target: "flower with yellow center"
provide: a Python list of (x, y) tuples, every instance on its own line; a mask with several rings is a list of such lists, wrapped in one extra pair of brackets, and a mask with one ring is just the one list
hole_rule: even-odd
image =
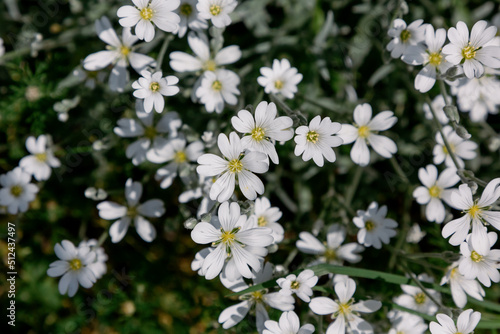
[(475, 251), (472, 251), (470, 256), (472, 260), (473, 261), (477, 263), (482, 261), (483, 257), (483, 256), (479, 254)]
[(306, 139), (307, 141), (312, 143), (315, 144), (318, 142), (319, 138), (319, 134), (315, 131), (309, 131), (306, 136)]
[(365, 139), (369, 137), (370, 133), (370, 129), (367, 125), (363, 125), (358, 128), (358, 136)]
[(264, 216), (259, 216), (261, 217), (258, 217), (257, 223), (259, 227), (264, 227), (268, 225), (268, 222)]
[(69, 265), (72, 271), (73, 270), (78, 270), (82, 267), (82, 263), (80, 259), (76, 258), (69, 261)]
[(471, 47), (470, 42), (467, 46), (462, 49), (462, 57), (467, 60), (474, 59), (476, 55), (476, 50), (472, 45)]
[(283, 81), (279, 80), (276, 80), (274, 84), (276, 89), (280, 90), (282, 89), (284, 85)]
[(262, 141), (265, 137), (265, 131), (261, 127), (257, 127), (253, 129), (251, 135), (252, 139), (253, 139), (258, 142)]
[(406, 42), (410, 39), (412, 35), (411, 36), (411, 32), (407, 29), (405, 29), (401, 31), (400, 36), (401, 41)]
[(442, 190), (438, 185), (433, 185), (433, 186), (429, 188), (429, 195), (434, 198), (440, 198), (440, 197)]
[(439, 66), (442, 62), (443, 55), (439, 52), (433, 52), (429, 54), (429, 63), (434, 66)]
[(238, 173), (242, 171), (243, 169), (243, 164), (240, 159), (233, 159), (229, 161), (228, 165), (228, 169), (230, 173)]
[(11, 187), (10, 192), (12, 196), (16, 197), (20, 197), (24, 191), (23, 187), (19, 185), (15, 185)]
[(415, 303), (420, 305), (425, 303), (427, 298), (427, 296), (422, 292), (415, 294), (414, 297)]
[(35, 157), (41, 162), (46, 162), (47, 160), (47, 153), (43, 152), (44, 153), (39, 153), (35, 154)]
[(153, 126), (146, 126), (144, 129), (144, 136), (149, 139), (151, 140), (155, 139), (158, 133), (155, 127)]
[(140, 10), (140, 17), (145, 20), (149, 20), (150, 21), (153, 17), (154, 13), (152, 9), (148, 7), (146, 7)]
[(203, 70), (206, 71), (212, 71), (212, 72), (216, 70), (217, 68), (217, 64), (214, 60), (210, 59), (209, 59), (205, 61), (202, 67)]
[(218, 16), (221, 12), (221, 7), (218, 5), (212, 4), (214, 5), (211, 5), (209, 10), (212, 15), (214, 16)]
[(180, 7), (180, 9), (179, 10), (182, 15), (186, 16), (190, 16), (192, 14), (193, 10), (192, 5), (188, 3), (183, 3)]
[(187, 156), (185, 151), (179, 151), (177, 152), (176, 152), (174, 157), (174, 161), (179, 164), (184, 163), (187, 161)]
[(221, 81), (217, 80), (213, 81), (213, 82), (211, 86), (214, 91), (218, 92), (222, 90), (222, 85)]
[(369, 220), (365, 222), (365, 228), (367, 231), (371, 231), (376, 227), (376, 223), (370, 220)]
[(160, 84), (157, 82), (151, 82), (149, 87), (152, 92), (158, 92), (160, 89)]

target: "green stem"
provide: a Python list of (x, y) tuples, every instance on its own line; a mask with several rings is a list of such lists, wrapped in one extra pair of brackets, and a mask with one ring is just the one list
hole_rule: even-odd
[(160, 71), (161, 69), (164, 58), (165, 55), (169, 44), (172, 40), (173, 40), (174, 36), (170, 34), (166, 36), (162, 45), (159, 53), (157, 59), (157, 65), (155, 69), (155, 71)]
[(306, 125), (307, 123), (307, 118), (298, 110), (293, 110), (278, 96), (274, 94), (270, 94), (270, 97), (272, 101), (278, 105), (284, 110), (286, 114), (294, 120), (294, 124), (296, 123), (299, 125)]
[(393, 156), (390, 158), (390, 162), (394, 169), (398, 175), (404, 182), (408, 184), (409, 182), (409, 181), (406, 175), (402, 169), (398, 162), (394, 156)]
[(346, 192), (344, 205), (349, 207), (360, 182), (361, 178), (364, 168), (359, 166), (357, 166), (354, 174), (353, 179), (349, 187)]

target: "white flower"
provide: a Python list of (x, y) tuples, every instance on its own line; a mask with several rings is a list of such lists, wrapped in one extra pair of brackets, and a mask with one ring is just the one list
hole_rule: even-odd
[(85, 288), (90, 288), (96, 282), (96, 278), (93, 272), (88, 266), (95, 261), (96, 255), (88, 246), (84, 246), (76, 248), (69, 240), (63, 240), (62, 242), (55, 245), (54, 250), (59, 260), (52, 263), (47, 271), (47, 276), (54, 277), (62, 276), (59, 282), (59, 292), (63, 295), (67, 293), (70, 298), (75, 295), (79, 285)]
[(139, 39), (144, 40), (148, 42), (152, 41), (155, 35), (155, 26), (166, 32), (174, 32), (178, 30), (180, 19), (179, 15), (173, 12), (173, 11), (179, 7), (180, 1), (176, 0), (132, 0), (135, 6), (126, 5), (119, 8), (117, 12), (117, 16), (120, 17), (119, 23), (124, 27), (128, 27), (129, 28), (135, 26), (135, 33)]
[(419, 225), (420, 224), (414, 223), (410, 228), (407, 234), (406, 238), (406, 242), (410, 243), (414, 243), (416, 244), (420, 242), (426, 234), (426, 232), (422, 231)]
[(106, 73), (103, 71), (87, 71), (81, 68), (77, 68), (72, 72), (73, 76), (77, 78), (78, 82), (85, 82), (85, 86), (89, 88), (90, 89), (94, 89), (96, 86), (97, 82), (102, 83), (103, 83), (106, 77)]
[(336, 160), (336, 156), (332, 147), (339, 147), (343, 142), (341, 137), (335, 135), (342, 129), (340, 123), (332, 122), (329, 117), (325, 117), (322, 121), (319, 115), (310, 120), (309, 126), (301, 126), (296, 129), (296, 135), (294, 139), (296, 145), (294, 153), (297, 157), (301, 155), (304, 161), (308, 161), (312, 158), (317, 165), (321, 167), (324, 165), (324, 159), (330, 162), (334, 162)]
[(179, 27), (177, 31), (178, 36), (181, 38), (186, 34), (188, 28), (195, 31), (201, 31), (208, 28), (208, 24), (206, 20), (199, 15), (199, 12), (196, 6), (198, 0), (181, 0), (180, 5), (175, 11), (180, 17)]
[(350, 155), (353, 162), (361, 166), (367, 166), (370, 160), (370, 152), (367, 143), (380, 155), (388, 159), (397, 152), (397, 147), (394, 141), (384, 136), (379, 135), (375, 133), (389, 129), (398, 121), (392, 111), (383, 111), (378, 114), (372, 119), (372, 107), (367, 103), (356, 106), (354, 113), (354, 119), (355, 125), (346, 124), (342, 124), (342, 128), (338, 134), (343, 140), (344, 145), (354, 142)]
[(302, 81), (303, 75), (298, 72), (297, 68), (291, 66), (290, 62), (286, 59), (279, 60), (275, 59), (273, 62), (272, 68), (266, 67), (259, 68), (262, 75), (257, 78), (258, 84), (262, 86), (267, 94), (280, 94), (289, 99), (292, 99), (297, 91), (297, 85)]
[[(243, 320), (253, 306), (255, 306), (257, 332), (261, 333), (264, 329), (264, 323), (269, 320), (269, 316), (265, 306), (269, 306), (282, 311), (290, 311), (294, 309), (294, 298), (290, 295), (286, 295), (275, 292), (270, 293), (265, 289), (238, 296), (241, 302), (235, 305), (229, 307), (222, 311), (218, 319), (224, 329), (228, 329), (234, 326)], [(274, 267), (268, 261), (259, 272), (255, 273), (255, 278), (253, 278), (253, 286), (267, 281), (272, 278)], [(233, 283), (234, 287), (227, 287), (236, 292), (241, 291), (249, 287), (248, 285), (241, 280)]]
[(137, 37), (132, 35), (129, 28), (123, 29), (121, 41), (118, 37), (107, 17), (103, 17), (95, 22), (96, 30), (100, 39), (108, 44), (107, 50), (94, 53), (86, 57), (83, 62), (83, 67), (89, 71), (96, 71), (105, 68), (112, 63), (113, 67), (109, 79), (109, 85), (111, 90), (115, 91), (122, 92), (129, 81), (129, 74), (126, 68), (129, 63), (138, 72), (142, 71), (147, 66), (156, 66), (155, 60), (148, 56), (134, 52), (132, 45), (138, 41)]
[(224, 265), (226, 260), (233, 259), (235, 270), (242, 276), (248, 278), (253, 277), (249, 267), (258, 272), (261, 268), (261, 260), (267, 253), (266, 247), (273, 243), (272, 230), (268, 228), (259, 227), (255, 228), (250, 228), (246, 227), (247, 217), (240, 214), (240, 208), (238, 204), (234, 202), (230, 204), (225, 202), (220, 205), (218, 212), (218, 219), (220, 223), (220, 229), (216, 229), (212, 223), (199, 222), (192, 231), (191, 236), (194, 241), (199, 244), (211, 244), (215, 249), (205, 259), (202, 270), (208, 280), (215, 278), (219, 275)]
[(19, 165), (24, 171), (34, 176), (37, 181), (47, 180), (51, 174), (51, 168), (55, 168), (61, 165), (59, 160), (54, 155), (51, 147), (50, 146), (50, 138), (45, 135), (41, 135), (36, 139), (32, 136), (28, 137), (26, 141), (26, 148), (32, 154), (20, 159)]
[(496, 283), (500, 281), (499, 265), (500, 259), (500, 249), (490, 249), (496, 242), (499, 236), (494, 232), (489, 232), (481, 242), (481, 247), (479, 248), (474, 245), (470, 234), (465, 242), (463, 242), (460, 246), (462, 257), (459, 263), (459, 272), (467, 279), (473, 279), (477, 278), (484, 286), (490, 287), (492, 282)]
[(109, 258), (102, 247), (98, 246), (98, 241), (95, 239), (91, 239), (86, 241), (81, 241), (78, 247), (78, 249), (88, 247), (91, 251), (95, 252), (96, 256), (94, 262), (87, 263), (87, 268), (89, 268), (93, 273), (96, 279), (100, 279), (107, 271), (106, 262)]
[(469, 38), (469, 31), (467, 26), (464, 22), (459, 21), (456, 28), (453, 27), (448, 30), (448, 37), (451, 43), (447, 44), (443, 49), (443, 54), (446, 54), (446, 60), (454, 65), (462, 64), (465, 75), (470, 79), (474, 77), (481, 77), (484, 73), (484, 66), (495, 68), (500, 68), (500, 59), (496, 58), (500, 53), (500, 47), (492, 45), (485, 45), (489, 42), (496, 36), (497, 28), (493, 26), (486, 28), (488, 24), (483, 19), (474, 24)]
[(395, 19), (392, 24), (391, 28), (389, 29), (388, 34), (392, 39), (387, 46), (386, 49), (391, 52), (391, 58), (398, 58), (402, 56), (405, 52), (408, 46), (412, 45), (416, 45), (424, 41), (425, 27), (427, 25), (423, 24), (423, 19), (416, 20), (407, 26), (405, 21), (401, 19)]
[(313, 263), (328, 263), (342, 265), (344, 260), (353, 263), (358, 263), (363, 258), (358, 253), (363, 251), (364, 247), (354, 242), (342, 245), (346, 237), (346, 228), (339, 224), (333, 224), (328, 227), (327, 234), (327, 240), (326, 244), (321, 242), (309, 232), (302, 232), (299, 234), (300, 240), (297, 241), (296, 246), (301, 252), (308, 254), (313, 254), (319, 256), (318, 260)]
[(192, 186), (180, 194), (178, 199), (180, 203), (186, 203), (193, 200), (197, 199), (202, 198), (200, 205), (198, 207), (197, 213), (197, 217), (200, 218), (204, 213), (208, 213), (213, 207), (217, 202), (210, 199), (209, 194), (212, 186), (214, 182), (212, 177), (208, 177), (203, 175), (198, 175), (198, 182), (194, 183), (194, 185), (189, 185)]
[(201, 103), (205, 105), (206, 110), (211, 113), (215, 110), (217, 113), (221, 113), (224, 108), (224, 103), (231, 105), (235, 105), (239, 99), (235, 96), (241, 94), (237, 87), (240, 83), (240, 79), (237, 74), (231, 71), (223, 69), (220, 69), (215, 72), (206, 71), (201, 79), (201, 85), (196, 90), (196, 97), (199, 98)]
[(421, 317), (406, 312), (391, 310), (387, 315), (393, 325), (387, 334), (424, 334), (428, 327)]
[(294, 293), (302, 300), (307, 303), (310, 302), (310, 298), (313, 294), (312, 288), (317, 284), (318, 278), (319, 277), (315, 276), (313, 271), (309, 269), (306, 269), (297, 276), (293, 274), (288, 275), (286, 278), (280, 278), (275, 282), (281, 287), (280, 293), (282, 293), (290, 295)]
[(367, 247), (372, 246), (377, 249), (381, 249), (382, 243), (388, 244), (390, 238), (396, 235), (395, 228), (399, 225), (393, 219), (385, 218), (387, 213), (387, 206), (378, 207), (378, 203), (372, 202), (369, 206), (367, 211), (359, 210), (357, 212), (358, 216), (353, 218), (354, 224), (360, 229), (357, 234), (358, 242)]
[(166, 145), (167, 139), (163, 136), (167, 134), (169, 138), (177, 137), (178, 129), (182, 126), (182, 122), (176, 112), (166, 112), (155, 126), (153, 123), (154, 119), (154, 113), (149, 113), (142, 111), (142, 104), (139, 104), (136, 114), (139, 120), (122, 118), (117, 122), (118, 126), (114, 128), (114, 133), (121, 137), (128, 138), (138, 137), (138, 139), (127, 147), (126, 154), (127, 158), (132, 159), (133, 165), (138, 165), (150, 157), (155, 156), (150, 153), (148, 157), (148, 152), (158, 150)]
[(428, 24), (425, 29), (425, 41), (427, 49), (420, 45), (410, 46), (406, 49), (401, 59), (411, 65), (424, 65), (424, 67), (417, 75), (415, 81), (415, 89), (423, 93), (428, 92), (435, 84), (437, 73), (442, 74), (446, 72), (452, 65), (444, 59), (441, 51), (446, 39), (446, 30), (442, 28), (435, 31), (432, 25)]
[(430, 107), (427, 103), (423, 103), (423, 108), (425, 115), (426, 119), (431, 120), (433, 119), (433, 115), (431, 111), (431, 107), (432, 106), (433, 109), (436, 114), (438, 120), (442, 125), (446, 124), (450, 121), (449, 120), (444, 110), (446, 103), (443, 96), (441, 95), (437, 95), (432, 101), (432, 102)]
[(306, 324), (300, 327), (300, 322), (299, 318), (296, 313), (292, 311), (287, 311), (289, 312), (285, 312), (280, 316), (279, 323), (275, 321), (271, 320), (267, 320), (264, 324), (266, 329), (263, 330), (262, 334), (310, 334), (314, 333), (315, 329), (312, 324)]
[(133, 219), (137, 232), (142, 239), (147, 242), (151, 242), (156, 236), (156, 231), (154, 227), (148, 220), (143, 217), (161, 217), (165, 212), (163, 201), (156, 199), (151, 199), (139, 205), (139, 201), (142, 195), (143, 188), (141, 183), (133, 181), (129, 178), (126, 182), (125, 194), (127, 202), (127, 206), (123, 206), (113, 202), (108, 201), (102, 202), (97, 205), (100, 217), (107, 220), (119, 219), (111, 225), (109, 232), (112, 242), (116, 243), (122, 240), (126, 233)]
[(208, 176), (217, 176), (217, 179), (212, 186), (210, 193), (210, 199), (222, 202), (227, 201), (232, 195), (234, 191), (236, 180), (238, 181), (240, 189), (245, 197), (253, 201), (259, 194), (263, 194), (264, 190), (264, 183), (253, 173), (266, 173), (269, 167), (264, 161), (266, 158), (266, 154), (259, 152), (249, 152), (245, 153), (239, 137), (235, 132), (231, 132), (229, 138), (224, 134), (219, 134), (218, 139), (218, 147), (225, 159), (213, 154), (205, 154), (198, 158), (198, 165), (197, 170), (198, 174)]
[(224, 48), (217, 52), (212, 58), (209, 46), (209, 42), (205, 34), (197, 34), (191, 31), (188, 35), (188, 44), (195, 54), (196, 57), (183, 52), (177, 51), (170, 53), (170, 66), (174, 71), (179, 72), (212, 71), (212, 72), (224, 65), (232, 64), (241, 58), (241, 51), (238, 45), (232, 45)]
[[(475, 142), (461, 138), (453, 129), (450, 125), (443, 128), (443, 133), (447, 140), (453, 153), (454, 153), (460, 168), (464, 167), (463, 159), (468, 160), (473, 160), (476, 156), (476, 150), (478, 146)], [(435, 165), (439, 165), (444, 161), (447, 167), (452, 168), (456, 168), (456, 167), (445, 145), (440, 133), (438, 131), (435, 138), (437, 143), (433, 150), (433, 154), (434, 156), (433, 161)]]
[(158, 71), (153, 74), (146, 70), (141, 72), (142, 77), (132, 83), (132, 86), (135, 90), (133, 94), (136, 98), (144, 99), (144, 110), (149, 113), (153, 110), (153, 104), (157, 113), (162, 113), (164, 108), (164, 100), (163, 96), (172, 96), (178, 93), (180, 89), (176, 85), (180, 79), (174, 76), (169, 76), (162, 78), (162, 72)]
[(472, 192), (467, 184), (460, 185), (458, 190), (454, 190), (451, 196), (450, 206), (466, 214), (462, 217), (451, 221), (445, 225), (442, 231), (442, 237), (447, 238), (452, 235), (449, 241), (452, 245), (457, 246), (465, 240), (472, 223), (472, 241), (474, 248), (481, 249), (484, 253), (487, 249), (486, 234), (488, 229), (482, 224), (490, 224), (498, 230), (500, 230), (500, 212), (488, 210), (490, 206), (497, 201), (500, 196), (500, 178), (496, 178), (488, 183), (479, 199), (473, 200)]
[(473, 333), (475, 328), (479, 322), (481, 318), (481, 312), (474, 312), (470, 309), (464, 311), (459, 315), (456, 327), (454, 321), (447, 315), (438, 313), (436, 317), (439, 323), (432, 321), (429, 326), (431, 334), (468, 334)]
[(158, 169), (155, 175), (155, 179), (160, 182), (160, 187), (164, 189), (169, 187), (181, 169), (186, 167), (191, 162), (196, 162), (199, 157), (203, 154), (204, 144), (200, 141), (191, 142), (188, 146), (185, 138), (175, 138), (168, 141), (165, 146), (156, 150), (152, 150), (148, 152), (148, 160), (155, 163), (171, 162), (165, 166)]
[(485, 293), (480, 284), (474, 279), (468, 279), (460, 273), (458, 266), (460, 265), (458, 261), (452, 264), (448, 269), (446, 275), (442, 279), (440, 285), (443, 285), (447, 282), (450, 286), (451, 292), (453, 300), (457, 307), (462, 308), (466, 305), (467, 301), (467, 294), (474, 298), (482, 301)]
[(446, 189), (453, 186), (460, 181), (460, 177), (457, 174), (455, 169), (449, 168), (445, 170), (438, 176), (438, 171), (436, 167), (430, 164), (424, 168), (420, 168), (418, 174), (420, 180), (424, 186), (419, 186), (414, 190), (413, 195), (418, 203), (422, 205), (426, 205), (426, 219), (431, 222), (442, 223), (445, 217), (446, 211), (442, 201), (444, 201), (450, 206), (451, 194), (454, 190)]
[(245, 110), (240, 110), (237, 116), (232, 117), (231, 122), (234, 128), (239, 132), (243, 134), (249, 134), (240, 139), (244, 148), (248, 148), (252, 151), (258, 151), (266, 154), (276, 165), (280, 162), (274, 145), (274, 141), (282, 142), (290, 140), (293, 136), (294, 132), (292, 128), (293, 122), (291, 118), (286, 116), (277, 117), (277, 109), (275, 104), (262, 101), (258, 105), (255, 111), (255, 119), (249, 111)]
[(34, 200), (39, 189), (35, 184), (30, 183), (31, 179), (31, 175), (23, 171), (21, 167), (17, 167), (5, 174), (0, 175), (0, 184), (2, 187), (0, 190), (0, 206), (6, 206), (9, 214), (16, 214), (19, 212), (26, 212), (28, 209), (28, 204)]
[(284, 238), (284, 230), (282, 226), (276, 222), (282, 217), (282, 212), (276, 207), (271, 207), (271, 203), (267, 197), (256, 198), (253, 214), (249, 218), (250, 223), (257, 227), (268, 227), (272, 229), (272, 235), (274, 239), (274, 244), (280, 243)]
[(237, 5), (237, 0), (198, 0), (197, 8), (201, 17), (207, 20), (211, 20), (213, 25), (218, 28), (223, 28), (231, 24), (231, 18), (228, 16), (233, 12)]
[(356, 284), (354, 280), (350, 279), (336, 283), (334, 288), (339, 300), (334, 301), (326, 297), (317, 297), (312, 299), (309, 305), (310, 309), (316, 314), (321, 315), (330, 315), (335, 321), (328, 326), (326, 334), (344, 334), (347, 328), (355, 332), (362, 331), (364, 334), (373, 333), (372, 326), (367, 322), (358, 316), (359, 313), (371, 313), (377, 311), (382, 305), (380, 301), (373, 300), (361, 301), (354, 304), (353, 296), (356, 288)]
[[(403, 290), (404, 294), (394, 298), (394, 302), (399, 305), (425, 314), (434, 315), (438, 311), (438, 307), (420, 287), (413, 286), (409, 285), (401, 285), (401, 289)], [(437, 301), (441, 301), (441, 297), (440, 293), (434, 290), (430, 289), (426, 289), (426, 292), (430, 295)], [(432, 283), (434, 279), (425, 274), (418, 275), (418, 280), (424, 282)]]

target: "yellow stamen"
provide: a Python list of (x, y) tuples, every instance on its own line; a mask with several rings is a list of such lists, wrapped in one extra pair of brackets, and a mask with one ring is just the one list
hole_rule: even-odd
[(234, 173), (238, 173), (242, 171), (243, 167), (243, 163), (238, 159), (234, 159), (230, 161), (229, 160), (228, 168), (229, 172)]
[(470, 256), (472, 260), (473, 261), (477, 263), (482, 261), (483, 256), (479, 254), (476, 251), (472, 251)]
[(275, 88), (279, 90), (283, 88), (284, 84), (283, 81), (280, 80), (276, 80), (275, 83)]
[(365, 228), (368, 232), (369, 231), (373, 230), (376, 226), (376, 224), (372, 221), (368, 220), (370, 221), (365, 222)]
[(216, 64), (214, 60), (209, 59), (204, 63), (203, 68), (206, 71), (215, 71), (216, 69)]
[(74, 260), (69, 261), (69, 265), (72, 270), (78, 270), (82, 267), (82, 263), (81, 260), (77, 259), (72, 259)]
[(22, 194), (24, 190), (22, 186), (18, 185), (15, 185), (11, 187), (10, 191), (12, 196), (17, 197), (18, 197)]
[(319, 134), (315, 131), (309, 131), (306, 136), (306, 140), (314, 144), (318, 142), (319, 138)]
[(333, 261), (337, 259), (336, 255), (336, 251), (333, 249), (327, 248), (324, 254), (325, 257), (328, 262)]
[(221, 235), (220, 240), (225, 244), (231, 244), (235, 239), (235, 233), (234, 233), (231, 231), (223, 231), (223, 232)]
[(290, 286), (291, 289), (298, 289), (300, 287), (300, 283), (297, 281), (293, 281)]
[(215, 80), (212, 84), (212, 89), (215, 91), (220, 91), (222, 88), (222, 84), (219, 80)]
[(475, 58), (476, 52), (477, 51), (474, 47), (469, 44), (469, 45), (463, 48), (462, 51), (462, 57), (468, 60)]
[(259, 227), (263, 227), (267, 226), (268, 223), (265, 217), (263, 216), (261, 216), (259, 217), (257, 222)]
[(221, 7), (218, 5), (211, 5), (209, 9), (210, 13), (214, 16), (216, 16), (220, 14), (221, 12)]
[(437, 66), (441, 64), (443, 56), (440, 53), (440, 52), (429, 53), (429, 63), (434, 66)]
[(425, 303), (426, 299), (426, 295), (422, 292), (418, 293), (417, 293), (414, 297), (416, 304), (420, 305)]
[(133, 207), (129, 207), (131, 208), (128, 208), (127, 212), (127, 216), (133, 218), (138, 214), (137, 208)]
[(254, 140), (259, 142), (264, 139), (265, 135), (265, 131), (261, 127), (257, 127), (252, 130), (251, 136)]
[(183, 151), (179, 151), (177, 152), (176, 152), (174, 157), (174, 161), (179, 164), (187, 161), (187, 156), (185, 152)]
[(155, 127), (151, 126), (144, 128), (144, 136), (149, 139), (151, 139), (151, 140), (155, 138), (157, 134)]
[(466, 212), (474, 219), (475, 218), (479, 218), (481, 211), (482, 211), (480, 207), (475, 203), (471, 208), (465, 211)]
[(193, 10), (191, 5), (187, 3), (185, 3), (180, 6), (180, 13), (185, 16), (190, 16)]
[(120, 53), (124, 56), (128, 56), (131, 50), (129, 50), (131, 49), (125, 46), (121, 46), (120, 49)]
[(39, 154), (35, 154), (35, 156), (39, 161), (44, 162), (47, 160), (47, 154), (45, 153), (37, 153)]
[(153, 16), (153, 10), (151, 8), (147, 7), (145, 8), (144, 8), (140, 11), (140, 15), (142, 19), (147, 20), (151, 20)]
[(370, 134), (370, 128), (368, 126), (364, 125), (358, 128), (358, 136), (362, 138), (367, 138)]
[(433, 186), (429, 188), (429, 195), (434, 198), (439, 198), (441, 193), (442, 189), (436, 185), (433, 185)]
[(406, 42), (411, 38), (411, 32), (408, 30), (407, 29), (403, 30), (400, 34), (400, 37), (401, 41)]
[(160, 89), (160, 84), (157, 82), (151, 82), (150, 87), (149, 87), (152, 92), (158, 92)]

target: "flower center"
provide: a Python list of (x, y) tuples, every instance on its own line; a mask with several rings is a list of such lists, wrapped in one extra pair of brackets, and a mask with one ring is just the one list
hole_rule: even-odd
[(476, 263), (480, 262), (481, 261), (482, 261), (483, 256), (479, 254), (475, 251), (472, 251), (470, 256), (473, 262), (474, 261)]
[(450, 276), (450, 278), (454, 278), (454, 277), (459, 274), (457, 274), (458, 270), (457, 268), (453, 268), (451, 271)]
[(402, 41), (403, 42), (407, 42), (411, 37), (411, 32), (408, 30), (407, 29), (403, 30), (400, 34), (400, 38)]
[(465, 211), (473, 218), (479, 218), (481, 211), (482, 211), (480, 207), (476, 204), (475, 204), (469, 209)]
[(19, 197), (23, 192), (23, 187), (19, 185), (15, 185), (11, 187), (10, 191), (12, 196), (17, 197)]
[(150, 87), (149, 87), (152, 92), (158, 92), (160, 89), (160, 84), (157, 82), (151, 82)]
[(415, 299), (416, 304), (420, 305), (425, 303), (426, 299), (426, 295), (422, 292), (419, 292), (421, 293), (417, 293), (414, 297), (414, 301)]
[(37, 153), (39, 154), (35, 154), (35, 157), (41, 162), (45, 162), (47, 159), (47, 154), (45, 153)]
[(137, 209), (135, 207), (131, 207), (127, 209), (127, 216), (131, 217), (131, 218), (135, 217), (138, 213)]
[(206, 71), (215, 71), (216, 67), (216, 64), (214, 60), (209, 59), (204, 63), (203, 68)]
[(185, 16), (189, 16), (192, 12), (192, 6), (190, 4), (186, 3), (185, 3), (180, 6), (180, 13)]
[(218, 92), (219, 91), (222, 89), (222, 84), (219, 80), (215, 80), (212, 84), (212, 86), (211, 86), (213, 90)]
[(434, 198), (439, 198), (439, 197), (441, 193), (442, 189), (436, 185), (433, 185), (433, 186), (429, 188), (429, 195)]
[(298, 289), (300, 287), (300, 283), (297, 281), (293, 281), (290, 286), (291, 289)]
[(306, 136), (306, 140), (314, 144), (318, 142), (319, 138), (319, 134), (315, 131), (309, 131)]
[(229, 160), (228, 168), (229, 172), (234, 173), (238, 173), (242, 171), (243, 167), (243, 163), (238, 159), (234, 159), (230, 161)]
[(216, 4), (212, 5), (211, 5), (209, 9), (210, 13), (214, 16), (216, 16), (220, 14), (221, 12), (221, 7), (218, 5), (214, 5)]
[(268, 223), (265, 217), (264, 216), (260, 216), (257, 221), (259, 227), (263, 227), (267, 226)]
[(153, 16), (153, 10), (151, 8), (147, 7), (145, 8), (144, 8), (140, 11), (140, 15), (142, 19), (147, 20), (151, 20)]
[[(444, 144), (442, 147), (442, 149), (444, 154), (448, 155), (449, 153), (447, 148)], [(455, 146), (451, 143), (449, 143), (450, 148), (453, 153), (455, 153)]]
[(257, 127), (252, 130), (251, 136), (254, 140), (259, 142), (264, 139), (265, 133), (265, 132), (261, 127)]
[(81, 260), (77, 259), (72, 259), (74, 260), (69, 261), (69, 265), (72, 270), (78, 270), (82, 267), (82, 263)]
[(369, 231), (373, 230), (376, 226), (376, 225), (372, 220), (371, 222), (370, 220), (365, 223), (365, 228), (368, 232)]
[(429, 58), (429, 63), (434, 66), (437, 66), (441, 64), (443, 56), (438, 52), (432, 52), (434, 53), (430, 53)]
[(324, 254), (324, 255), (327, 260), (328, 261), (332, 261), (336, 260), (337, 256), (336, 255), (336, 251), (334, 249), (328, 248), (327, 248)]
[(130, 48), (129, 48), (125, 46), (121, 46), (120, 49), (120, 53), (124, 56), (128, 56), (130, 52)]
[(476, 49), (472, 46), (469, 43), (469, 45), (463, 48), (462, 51), (462, 57), (468, 60), (475, 58), (476, 53)]
[(144, 136), (147, 138), (152, 140), (153, 139), (156, 137), (157, 133), (156, 129), (152, 126), (148, 126), (150, 127), (146, 127), (144, 131)]
[(274, 84), (276, 89), (280, 90), (281, 89), (282, 89), (284, 85), (283, 81), (279, 80), (276, 80)]
[(367, 138), (370, 134), (370, 128), (368, 126), (364, 125), (358, 128), (358, 136), (362, 138)]
[(261, 302), (263, 297), (263, 295), (262, 291), (256, 291), (251, 293), (251, 299), (255, 301), (256, 302)]
[(175, 153), (174, 160), (177, 163), (183, 163), (187, 161), (187, 156), (185, 152), (183, 151), (179, 151)]
[(231, 244), (235, 239), (235, 233), (234, 233), (231, 231), (224, 231), (221, 235), (221, 237), (220, 238), (222, 243), (227, 244)]

